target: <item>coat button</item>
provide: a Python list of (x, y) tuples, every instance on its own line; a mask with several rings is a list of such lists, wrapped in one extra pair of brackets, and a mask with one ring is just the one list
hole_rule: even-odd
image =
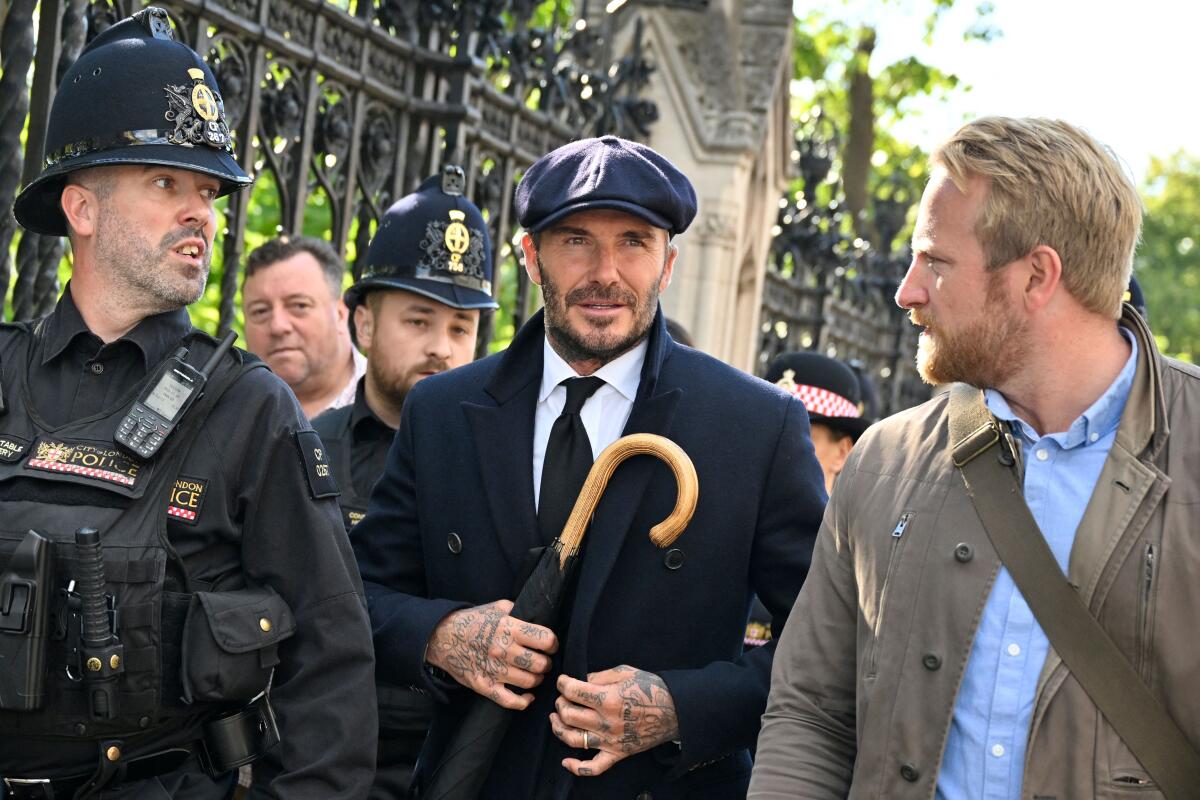
[(665, 554), (664, 563), (667, 568), (671, 570), (677, 570), (683, 566), (685, 559), (685, 553), (680, 549), (676, 548), (672, 548)]
[(447, 546), (450, 552), (457, 555), (462, 551), (462, 541), (460, 536), (455, 532), (450, 532), (447, 537)]
[(931, 652), (924, 654), (922, 662), (925, 668), (931, 671), (935, 671), (939, 669), (942, 663), (941, 657), (934, 653)]
[(903, 779), (909, 782), (916, 782), (920, 776), (919, 770), (912, 763), (904, 763), (900, 769), (900, 774)]
[(962, 563), (969, 562), (973, 557), (973, 548), (970, 544), (964, 543), (959, 543), (954, 550), (954, 556), (956, 560)]

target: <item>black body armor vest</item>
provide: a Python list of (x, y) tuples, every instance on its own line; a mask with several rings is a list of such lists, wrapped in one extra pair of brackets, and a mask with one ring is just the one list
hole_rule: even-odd
[[(0, 710), (0, 774), (22, 774), (30, 762), (43, 761), (56, 740), (93, 741), (117, 737), (144, 739), (195, 725), (215, 712), (213, 706), (183, 702), (179, 667), (182, 626), (192, 591), (183, 565), (167, 535), (167, 510), (179, 469), (199, 430), (224, 391), (245, 371), (258, 364), (247, 364), (232, 350), (213, 371), (203, 392), (152, 460), (141, 461), (116, 446), (113, 433), (134, 400), (156, 374), (154, 370), (113, 407), (101, 413), (55, 427), (45, 423), (34, 406), (27, 376), (33, 370), (37, 339), (33, 325), (20, 324), (27, 332), (10, 362), (0, 365), (5, 411), (0, 417), (0, 560), (3, 565), (30, 529), (52, 541), (55, 555), (45, 681), (45, 699), (39, 709), (27, 711)], [(69, 586), (80, 568), (74, 532), (84, 526), (100, 531), (106, 594), (112, 598), (110, 618), (124, 648), (124, 669), (117, 686), (117, 715), (110, 719), (93, 719), (77, 650), (78, 630), (73, 631)], [(198, 367), (213, 353), (217, 341), (195, 330), (180, 343), (189, 348), (188, 362)]]

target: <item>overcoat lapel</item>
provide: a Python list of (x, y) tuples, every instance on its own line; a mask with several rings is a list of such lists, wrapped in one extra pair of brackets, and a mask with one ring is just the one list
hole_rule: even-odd
[(492, 529), (514, 575), (520, 572), (530, 549), (541, 544), (536, 519), (532, 481), (532, 448), (534, 417), (543, 364), (542, 342), (543, 338), (542, 312), (537, 313), (517, 334), (485, 388), (497, 405), (488, 405), (463, 402), (461, 406), (470, 426), (475, 445), (483, 487), (492, 517)]
[[(569, 674), (581, 675), (586, 666), (585, 659), (588, 629), (606, 583), (624, 543), (649, 482), (655, 473), (657, 459), (650, 456), (638, 456), (618, 466), (600, 501), (585, 540), (585, 548), (571, 621), (564, 666)], [(678, 388), (659, 386), (658, 379), (662, 365), (675, 345), (666, 332), (661, 308), (651, 329), (651, 336), (637, 397), (622, 435), (645, 433), (667, 436), (682, 391)]]

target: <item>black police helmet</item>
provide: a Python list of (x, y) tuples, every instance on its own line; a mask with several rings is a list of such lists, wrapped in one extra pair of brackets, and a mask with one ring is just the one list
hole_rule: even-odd
[(87, 167), (121, 164), (165, 165), (205, 173), (220, 180), (222, 196), (252, 183), (234, 159), (231, 139), (217, 82), (199, 54), (175, 39), (168, 14), (158, 7), (149, 7), (98, 34), (68, 70), (54, 98), (46, 134), (46, 154), (41, 175), (22, 190), (14, 205), (15, 218), (27, 229), (49, 235), (67, 235), (67, 225), (59, 204), (67, 174)]
[(848, 434), (855, 440), (874, 422), (863, 415), (863, 403), (859, 379), (851, 368), (839, 360), (812, 351), (796, 351), (779, 354), (769, 365), (766, 380), (779, 386), (801, 400), (808, 411), (811, 422), (823, 424), (833, 429)]
[(344, 299), (351, 312), (372, 289), (401, 289), (420, 294), (457, 309), (494, 309), (499, 306), (492, 297), (492, 247), (487, 225), (478, 208), (463, 196), (465, 177), (461, 167), (447, 164), (441, 176), (435, 175), (424, 181), (415, 192), (400, 199), (387, 210), (369, 246), (361, 279), (346, 291)]

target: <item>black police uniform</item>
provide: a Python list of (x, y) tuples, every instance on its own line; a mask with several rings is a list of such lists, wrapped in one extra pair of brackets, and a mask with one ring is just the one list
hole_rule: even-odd
[[(324, 412), (312, 422), (325, 447), (330, 466), (342, 492), (339, 499), (347, 532), (365, 515), (371, 487), (382, 473), (395, 432), (372, 412), (364, 398), (364, 379), (360, 379), (353, 404)], [(409, 789), (416, 760), (422, 746), (433, 711), (433, 700), (426, 694), (404, 687), (379, 682), (376, 686), (379, 710), (379, 732), (376, 763), (376, 775), (369, 798), (387, 800), (404, 796)]]
[[(248, 739), (241, 755), (251, 758), (275, 718), (283, 740), (255, 765), (255, 795), (294, 798), (360, 797), (370, 780), (375, 705), (371, 682), (373, 657), (359, 578), (333, 500), (337, 493), (320, 445), (288, 388), (250, 356), (232, 349), (218, 362), (200, 398), (185, 412), (154, 457), (140, 459), (115, 444), (115, 434), (133, 401), (156, 379), (158, 366), (184, 346), (189, 364), (199, 367), (217, 349), (214, 339), (193, 329), (183, 308), (145, 318), (124, 336), (106, 344), (86, 327), (69, 286), (53, 312), (41, 321), (0, 326), (0, 383), (5, 401), (0, 420), (0, 593), (35, 609), (28, 587), (50, 600), (43, 618), (12, 625), (12, 602), (1, 611), (0, 651), (15, 652), (14, 643), (46, 624), (45, 657), (26, 660), (40, 669), (42, 702), (26, 709), (11, 693), (0, 701), (0, 769), (6, 797), (95, 797), (101, 786), (194, 799), (227, 797), (237, 774), (228, 756), (238, 735)], [(148, 9), (97, 37), (65, 77), (50, 118), (47, 167), (16, 203), (17, 218), (26, 228), (60, 234), (66, 224), (55, 204), (66, 174), (85, 165), (159, 163), (219, 175), (225, 192), (249, 182), (231, 157), (214, 79), (197, 55), (170, 38), (170, 21), (160, 9)], [(84, 550), (74, 543), (80, 527), (98, 528), (105, 581), (100, 615), (79, 611)], [(29, 529), (51, 540), (55, 562), (48, 584), (27, 581), (14, 551), (33, 541)], [(72, 88), (102, 75), (116, 82), (92, 85), (93, 91), (124, 91), (120, 119), (72, 103)], [(81, 662), (87, 621), (117, 635), (120, 658)], [(192, 98), (195, 125), (181, 134), (191, 145), (170, 140), (175, 131), (153, 129), (166, 108), (179, 121), (179, 95)], [(101, 703), (88, 674), (111, 675), (109, 702)], [(274, 718), (261, 700), (240, 718), (238, 714), (270, 681)], [(246, 723), (230, 737), (214, 735), (229, 717)], [(16, 662), (6, 658), (6, 678)]]
[(313, 420), (313, 427), (326, 447), (326, 456), (341, 492), (339, 499), (345, 528), (348, 532), (365, 514), (371, 488), (382, 473), (386, 463), (388, 449), (394, 439), (395, 431), (378, 417), (365, 402), (365, 378), (358, 381), (354, 400), (351, 405), (328, 410)]
[[(363, 279), (347, 290), (345, 299), (351, 312), (351, 333), (357, 335), (353, 319), (354, 310), (372, 290), (401, 289), (419, 294), (455, 308), (496, 308), (490, 293), (492, 269), (490, 238), (480, 211), (461, 195), (466, 180), (460, 167), (448, 165), (440, 178), (432, 177), (388, 209), (368, 250)], [(371, 488), (383, 472), (395, 432), (371, 410), (365, 399), (365, 378), (359, 380), (353, 405), (323, 412), (312, 423), (325, 445), (331, 468), (343, 492), (339, 499), (347, 532), (365, 515)], [(423, 692), (377, 680), (379, 711), (379, 736), (376, 778), (370, 797), (384, 800), (405, 795), (411, 784), (413, 771), (434, 711), (434, 701)]]

